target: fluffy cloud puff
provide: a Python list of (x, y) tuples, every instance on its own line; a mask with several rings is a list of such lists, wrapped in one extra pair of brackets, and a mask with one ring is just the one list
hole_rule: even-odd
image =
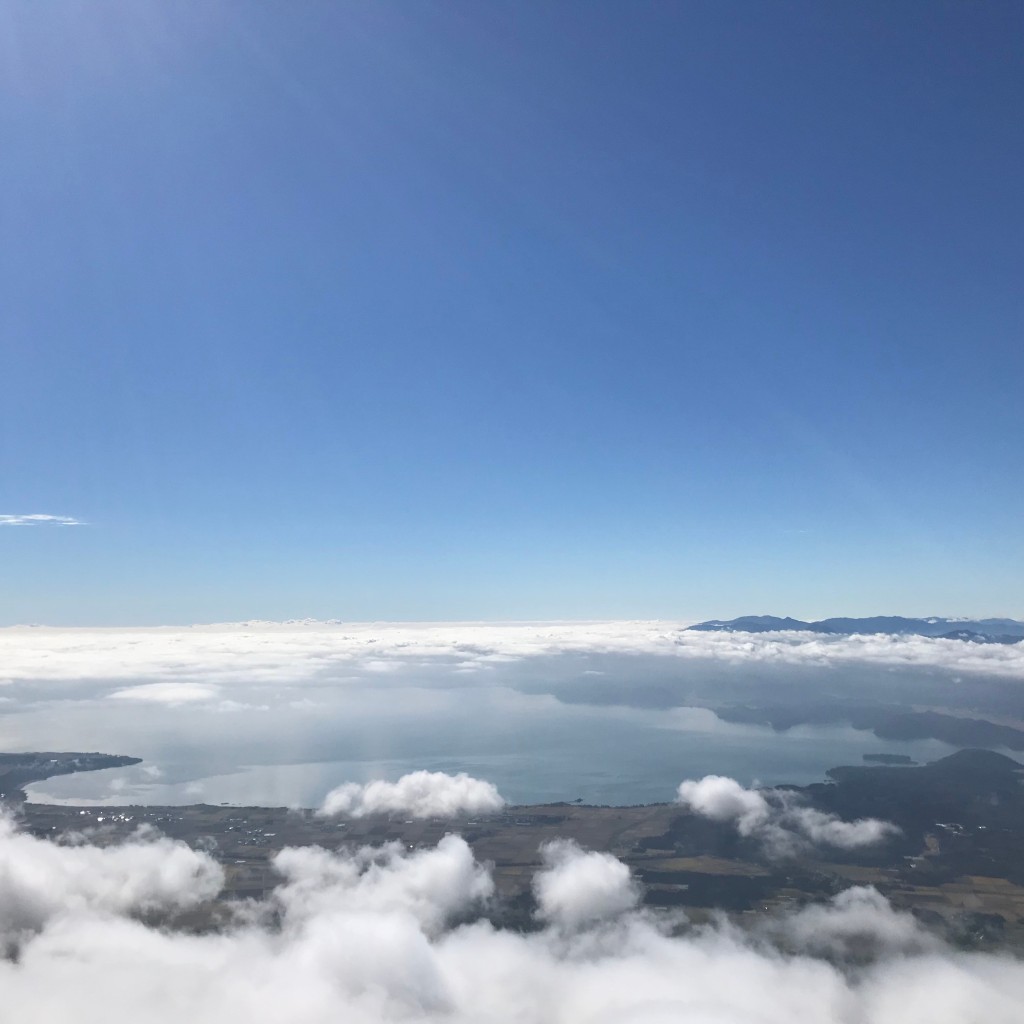
[[(500, 930), (484, 921), (459, 924), (491, 891), (489, 877), (460, 838), (451, 836), (434, 849), (409, 852), (397, 847), (334, 853), (316, 849), (283, 851), (276, 863), (284, 879), (276, 891), (219, 932), (198, 933), (151, 925), (130, 916), (135, 902), (83, 901), (74, 911), (46, 916), (20, 946), (18, 959), (0, 960), (0, 987), (7, 1017), (28, 1024), (73, 1020), (88, 1024), (170, 1024), (184, 1019), (193, 1024), (334, 1024), (549, 1024), (561, 1021), (642, 1024), (791, 1024), (795, 1019), (834, 1024), (1017, 1024), (1024, 999), (1024, 964), (1008, 958), (956, 952), (929, 937), (908, 915), (898, 914), (871, 889), (850, 889), (828, 905), (802, 910), (747, 933), (725, 924), (687, 929), (624, 905), (595, 932), (593, 915), (548, 915), (552, 923), (532, 935)], [(0, 922), (7, 922), (12, 899), (93, 871), (95, 852), (86, 846), (62, 847), (52, 857), (44, 842), (7, 831), (0, 835), (0, 854), (11, 878), (0, 899)], [(573, 866), (591, 879), (575, 897), (559, 896), (557, 907), (607, 905), (607, 893), (625, 894), (622, 872), (569, 844), (547, 849), (541, 876), (554, 880), (560, 867)], [(122, 878), (130, 890), (145, 891), (151, 868), (129, 857)], [(845, 969), (837, 956), (855, 940), (859, 942), (857, 966)]]
[(542, 845), (541, 852), (544, 869), (534, 876), (533, 885), (540, 918), (568, 930), (576, 930), (589, 923), (613, 918), (637, 906), (640, 894), (627, 866), (612, 855), (600, 852), (585, 852), (572, 840), (556, 840)]
[(275, 856), (274, 866), (286, 881), (275, 890), (274, 899), (290, 921), (308, 921), (327, 912), (378, 914), (398, 912), (412, 916), (423, 930), (436, 933), (448, 920), (493, 895), (492, 877), (475, 861), (471, 849), (461, 837), (448, 834), (434, 848), (406, 854), (399, 843), (391, 843), (379, 848), (363, 848), (340, 857), (318, 847), (286, 848)]
[(801, 804), (798, 794), (783, 790), (749, 790), (730, 778), (711, 774), (698, 780), (686, 780), (678, 786), (678, 802), (695, 813), (719, 822), (733, 822), (742, 836), (759, 838), (772, 855), (785, 856), (796, 853), (809, 844), (824, 844), (845, 849), (852, 849), (879, 843), (900, 830), (894, 824), (876, 819), (860, 819), (850, 822)]
[(494, 785), (461, 772), (455, 775), (421, 770), (404, 775), (395, 782), (375, 780), (365, 784), (345, 783), (328, 793), (319, 812), (324, 816), (344, 815), (355, 817), (385, 813), (402, 813), (416, 818), (439, 817), (454, 817), (467, 814), (491, 813), (501, 809), (506, 804)]
[(51, 919), (84, 913), (129, 914), (139, 912), (171, 912), (185, 910), (217, 895), (223, 883), (223, 870), (209, 855), (191, 850), (186, 844), (143, 832), (132, 841), (117, 846), (102, 848), (87, 844), (72, 846), (42, 841), (18, 832), (9, 819), (0, 818), (0, 942), (9, 947), (26, 934), (42, 929)]
[(942, 944), (933, 934), (923, 931), (912, 916), (896, 911), (878, 891), (870, 887), (860, 886), (844, 890), (828, 903), (807, 906), (794, 915), (764, 922), (763, 931), (776, 936), (791, 949), (814, 955), (822, 955), (842, 961), (853, 959), (892, 957), (909, 954), (933, 954), (942, 950)]

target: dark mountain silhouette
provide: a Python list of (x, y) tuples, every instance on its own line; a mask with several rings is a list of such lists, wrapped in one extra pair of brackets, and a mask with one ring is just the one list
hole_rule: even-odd
[(730, 620), (708, 620), (688, 628), (697, 631), (746, 632), (757, 633), (779, 631), (803, 631), (836, 635), (865, 634), (912, 635), (980, 643), (1017, 643), (1024, 639), (1024, 622), (1008, 619), (957, 620), (939, 617), (911, 618), (896, 616), (878, 616), (857, 618), (839, 617), (813, 621), (767, 615), (745, 616)]
[(933, 762), (915, 767), (842, 766), (830, 769), (827, 775), (835, 780), (865, 780), (877, 785), (899, 785), (929, 786), (938, 781), (965, 789), (984, 790), (994, 784), (1003, 783), (1019, 788), (1024, 765), (1012, 758), (995, 751), (980, 749), (963, 749)]

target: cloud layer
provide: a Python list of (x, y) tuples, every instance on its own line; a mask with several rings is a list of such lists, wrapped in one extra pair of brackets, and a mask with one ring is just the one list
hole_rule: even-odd
[(644, 655), (668, 659), (680, 668), (700, 661), (730, 666), (801, 666), (819, 668), (848, 665), (974, 673), (1024, 680), (1024, 643), (988, 645), (914, 636), (864, 635), (846, 636), (809, 633), (722, 633), (685, 631), (680, 623), (649, 621), (538, 623), (357, 624), (306, 622), (151, 628), (96, 628), (0, 627), (0, 680), (88, 679), (233, 685), (259, 683), (297, 684), (352, 672), (387, 674), (432, 666), (462, 673), (484, 673), (510, 663), (565, 655)]
[(731, 778), (710, 774), (700, 780), (685, 780), (678, 787), (678, 801), (693, 812), (715, 821), (734, 823), (740, 835), (759, 839), (769, 852), (778, 856), (794, 855), (810, 845), (822, 844), (845, 849), (853, 849), (876, 844), (899, 832), (899, 828), (891, 823), (871, 818), (847, 821), (804, 805), (797, 794), (786, 790), (749, 790)]
[[(494, 780), (513, 802), (583, 798), (591, 802), (645, 802), (671, 799), (675, 781), (713, 771), (750, 781), (738, 745), (716, 744), (716, 735), (746, 736), (770, 754), (778, 742), (766, 727), (719, 720), (708, 709), (678, 714), (666, 708), (780, 701), (794, 707), (845, 692), (868, 702), (898, 702), (1008, 719), (1020, 705), (1024, 645), (981, 645), (925, 638), (718, 634), (681, 631), (678, 624), (650, 622), (421, 624), (261, 623), (166, 629), (56, 629), (29, 626), (0, 628), (0, 748), (76, 750), (80, 745), (138, 756), (168, 772), (160, 787), (134, 773), (122, 773), (133, 788), (126, 795), (141, 802), (192, 802), (196, 794), (181, 785), (214, 777), (205, 799), (247, 804), (273, 800), (316, 807), (339, 779), (369, 779), (385, 762), (392, 777), (417, 768), (467, 772)], [(786, 757), (761, 760), (770, 782), (811, 782), (834, 764), (860, 758), (868, 738), (838, 724), (822, 742), (793, 730)], [(106, 800), (104, 777), (67, 776), (31, 790), (53, 799)], [(317, 778), (279, 770), (272, 785), (262, 785), (254, 767), (293, 764), (299, 751), (311, 763), (347, 762)], [(951, 747), (925, 741), (905, 745), (890, 738), (880, 748), (925, 761), (949, 754)], [(585, 751), (581, 736), (598, 730), (607, 746), (607, 772)], [(516, 734), (529, 736), (537, 768), (515, 761), (523, 747), (509, 739)], [(621, 770), (628, 751), (644, 751), (644, 776)], [(677, 760), (673, 751), (677, 729), (694, 738)]]
[[(0, 960), (0, 988), (7, 1017), (30, 1024), (67, 1020), (110, 1024), (245, 1021), (251, 1024), (517, 1024), (586, 1021), (592, 1024), (669, 1024), (789, 1024), (796, 1019), (831, 1024), (1017, 1024), (1024, 999), (1024, 965), (1014, 959), (953, 951), (891, 907), (873, 889), (850, 888), (829, 904), (767, 919), (743, 932), (725, 923), (697, 928), (637, 910), (624, 866), (567, 844), (548, 848), (534, 884), (548, 925), (530, 934), (497, 929), (476, 916), (493, 894), (493, 884), (462, 839), (449, 835), (435, 848), (408, 852), (396, 846), (333, 853), (316, 848), (284, 850), (275, 861), (282, 882), (265, 900), (242, 907), (234, 922), (216, 931), (179, 930), (164, 919), (139, 919), (140, 908), (189, 906), (209, 894), (216, 880), (204, 858), (173, 843), (163, 848), (136, 842), (108, 851), (56, 846), (6, 829), (0, 836), (5, 882), (0, 898), (0, 926), (7, 934), (22, 927), (21, 909), (52, 889), (57, 894), (20, 934), (17, 958)], [(176, 868), (161, 875), (148, 855), (154, 848), (173, 855)], [(104, 885), (84, 882), (99, 864)], [(843, 966), (848, 952), (856, 952), (856, 966)]]
[(357, 818), (373, 814), (401, 813), (416, 818), (447, 818), (470, 814), (492, 813), (501, 809), (506, 803), (494, 785), (461, 772), (455, 775), (421, 770), (404, 775), (395, 782), (375, 780), (365, 784), (347, 783), (330, 790), (319, 812), (327, 816), (344, 815)]

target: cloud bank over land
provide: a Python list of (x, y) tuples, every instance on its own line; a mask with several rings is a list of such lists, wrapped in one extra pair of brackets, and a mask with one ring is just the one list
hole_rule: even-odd
[(404, 775), (395, 782), (376, 780), (363, 784), (349, 782), (341, 785), (328, 792), (319, 813), (325, 816), (343, 815), (357, 818), (374, 814), (396, 813), (407, 814), (414, 818), (446, 818), (464, 815), (494, 813), (506, 805), (494, 784), (460, 773), (455, 775), (421, 770)]
[[(1024, 997), (1024, 964), (1011, 958), (958, 952), (946, 946), (868, 888), (851, 888), (826, 905), (768, 918), (744, 932), (725, 923), (698, 928), (637, 909), (627, 870), (612, 858), (561, 843), (547, 848), (535, 882), (545, 927), (528, 934), (498, 929), (477, 916), (494, 894), (490, 876), (459, 836), (447, 836), (436, 848), (408, 851), (397, 846), (333, 853), (317, 848), (284, 850), (275, 861), (282, 882), (264, 901), (246, 904), (233, 922), (216, 931), (177, 930), (164, 919), (138, 916), (153, 901), (172, 912), (208, 896), (216, 882), (203, 857), (170, 843), (176, 867), (157, 874), (143, 842), (99, 852), (84, 846), (57, 847), (5, 828), (0, 837), (5, 882), (0, 898), (0, 931), (19, 934), (17, 958), (0, 959), (0, 987), (9, 1019), (34, 1024), (63, 1020), (211, 1024), (241, 1020), (254, 1024), (489, 1024), (549, 1024), (554, 1021), (722, 1024), (986, 1024), (1019, 1024)], [(110, 856), (103, 886), (81, 892), (102, 853)], [(58, 893), (25, 929), (22, 909), (51, 891)], [(129, 896), (110, 896), (120, 885)]]
[(698, 780), (685, 780), (678, 787), (678, 802), (693, 812), (714, 821), (734, 824), (741, 836), (759, 839), (770, 854), (781, 857), (796, 855), (811, 845), (826, 845), (844, 849), (854, 849), (877, 844), (899, 832), (898, 827), (889, 822), (868, 818), (847, 822), (835, 816), (804, 805), (798, 794), (785, 790), (757, 790), (745, 788), (732, 778), (710, 775)]
[(79, 526), (87, 524), (73, 517), (47, 514), (0, 514), (0, 526)]

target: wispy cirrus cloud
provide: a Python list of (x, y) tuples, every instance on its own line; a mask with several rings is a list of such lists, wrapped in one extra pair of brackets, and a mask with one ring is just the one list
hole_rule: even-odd
[(75, 517), (46, 514), (0, 514), (0, 526), (82, 526), (87, 524)]

